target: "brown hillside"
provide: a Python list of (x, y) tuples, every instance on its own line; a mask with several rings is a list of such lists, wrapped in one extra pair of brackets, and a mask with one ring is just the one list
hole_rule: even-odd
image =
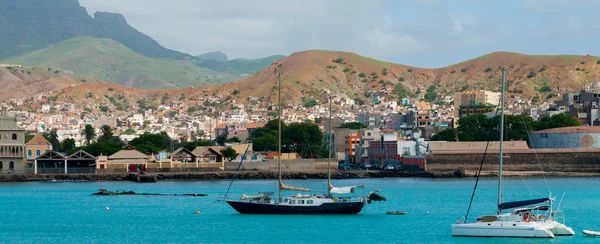
[[(424, 90), (432, 84), (436, 85), (436, 92), (440, 95), (449, 95), (459, 90), (475, 88), (480, 89), (499, 90), (500, 69), (505, 67), (509, 84), (507, 90), (515, 95), (527, 98), (538, 96), (543, 100), (551, 93), (558, 94), (568, 91), (577, 91), (583, 88), (586, 83), (599, 81), (600, 73), (600, 65), (597, 57), (589, 56), (561, 55), (551, 56), (531, 55), (503, 52), (493, 53), (444, 68), (432, 69), (419, 68), (379, 61), (351, 53), (315, 50), (295, 53), (274, 63), (270, 66), (251, 76), (234, 82), (227, 87), (232, 90), (238, 89), (242, 98), (250, 96), (258, 97), (268, 95), (272, 87), (277, 84), (277, 76), (276, 67), (282, 64), (284, 87), (282, 92), (285, 99), (298, 101), (307, 96), (319, 97), (323, 88), (339, 92), (344, 92), (351, 97), (361, 97), (366, 92), (379, 90), (385, 85), (393, 86), (399, 82), (412, 91)], [(544, 85), (550, 86), (553, 90), (544, 93), (536, 92)], [(344, 59), (340, 64), (333, 61), (339, 58)], [(361, 72), (365, 72), (366, 78), (358, 77)], [(531, 72), (535, 72), (535, 76), (527, 77)], [(375, 77), (371, 76), (373, 72), (377, 73)], [(382, 69), (387, 68), (387, 75)]]

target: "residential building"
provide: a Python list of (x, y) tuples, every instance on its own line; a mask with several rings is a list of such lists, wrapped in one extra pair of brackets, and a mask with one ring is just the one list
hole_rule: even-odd
[(496, 107), (499, 106), (501, 93), (483, 90), (472, 90), (468, 91), (458, 92), (454, 94), (454, 122), (458, 124), (458, 120), (462, 117), (474, 114), (483, 114), (495, 111)]
[(350, 135), (346, 136), (345, 137), (345, 160), (351, 162), (356, 162), (356, 157), (359, 153), (357, 155), (357, 150), (360, 146), (360, 142), (361, 134), (359, 133), (350, 133)]
[(49, 151), (53, 150), (52, 145), (51, 143), (42, 136), (42, 134), (36, 134), (30, 141), (26, 143), (27, 168), (31, 168), (30, 166), (36, 158), (40, 157), (43, 154)]

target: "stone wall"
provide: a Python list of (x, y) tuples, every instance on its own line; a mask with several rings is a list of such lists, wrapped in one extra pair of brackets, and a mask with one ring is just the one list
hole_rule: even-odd
[[(327, 162), (323, 162), (322, 159), (296, 159), (292, 160), (282, 160), (282, 171), (313, 171), (319, 169), (327, 169), (326, 164)], [(278, 169), (277, 160), (268, 160), (263, 162), (243, 162), (239, 170), (246, 171), (252, 170), (257, 171), (277, 171)], [(225, 162), (225, 171), (234, 171), (238, 166), (239, 162)], [(332, 168), (337, 168), (337, 163), (333, 159), (332, 164)], [(323, 167), (323, 163), (326, 165)]]
[[(503, 169), (509, 171), (541, 171), (574, 172), (600, 172), (600, 152), (579, 152), (575, 153), (511, 153), (505, 154), (503, 164)], [(428, 171), (441, 171), (454, 170), (461, 168), (468, 170), (478, 170), (483, 154), (456, 154), (452, 155), (430, 155), (426, 156)], [(483, 166), (483, 170), (498, 170), (498, 163), (499, 155), (496, 153), (487, 155)]]

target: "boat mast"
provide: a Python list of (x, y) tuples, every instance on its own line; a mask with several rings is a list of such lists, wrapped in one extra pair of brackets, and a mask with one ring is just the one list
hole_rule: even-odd
[(500, 116), (501, 114), (500, 121), (500, 135), (499, 158), (499, 172), (498, 177), (499, 175), (498, 182), (498, 213), (499, 215), (501, 211), (499, 206), (502, 202), (502, 173), (503, 155), (503, 151), (504, 129), (504, 106), (505, 100), (504, 102), (505, 96), (505, 71), (506, 70), (502, 69), (502, 74), (501, 97), (500, 111), (501, 110)]
[(281, 101), (281, 89), (282, 69), (281, 64), (278, 66), (279, 70), (279, 77), (278, 81), (279, 85), (278, 98), (278, 193), (279, 203), (281, 203), (282, 199), (282, 191), (281, 187), (282, 181), (281, 160), (282, 155), (281, 152), (281, 136), (282, 132), (281, 123), (281, 116), (282, 112)]
[(329, 143), (328, 154), (329, 152), (328, 159), (328, 173), (327, 192), (327, 196), (330, 197), (331, 173), (331, 163), (332, 143), (332, 122), (333, 124), (332, 117), (332, 98), (330, 94), (329, 98), (330, 108), (329, 128), (329, 136), (328, 141), (329, 139)]

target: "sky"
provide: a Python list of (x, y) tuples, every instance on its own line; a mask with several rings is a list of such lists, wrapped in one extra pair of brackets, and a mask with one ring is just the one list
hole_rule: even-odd
[(529, 54), (555, 54), (600, 55), (600, 0), (512, 0), (508, 1), (464, 0), (255, 0), (80, 0), (80, 4), (91, 14), (97, 11), (122, 13), (130, 25), (151, 37), (167, 48), (195, 55), (207, 52), (218, 51), (224, 52), (230, 58), (258, 58), (273, 55), (289, 55), (295, 52), (313, 49), (321, 49), (352, 52), (380, 60), (426, 68), (444, 67), (496, 51), (505, 51)]

